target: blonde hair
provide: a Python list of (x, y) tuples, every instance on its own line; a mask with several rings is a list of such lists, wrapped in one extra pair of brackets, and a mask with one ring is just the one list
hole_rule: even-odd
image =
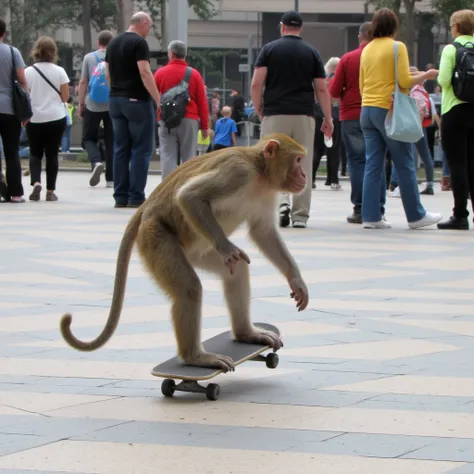
[(325, 70), (327, 74), (329, 71), (330, 70), (335, 70), (337, 67), (340, 60), (340, 58), (338, 57), (331, 57), (327, 62), (325, 66)]
[(58, 52), (56, 43), (51, 37), (42, 36), (35, 42), (32, 49), (31, 56), (35, 62), (46, 62), (57, 63), (57, 52)]
[(459, 35), (474, 35), (474, 11), (469, 9), (465, 9), (454, 12), (450, 20), (451, 25), (455, 24), (458, 28)]
[(230, 117), (232, 113), (232, 111), (231, 107), (228, 106), (224, 106), (221, 111), (221, 114), (226, 117)]

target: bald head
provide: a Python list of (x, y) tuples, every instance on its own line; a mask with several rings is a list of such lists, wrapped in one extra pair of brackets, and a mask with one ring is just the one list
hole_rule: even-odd
[(144, 38), (148, 35), (152, 25), (152, 21), (151, 16), (144, 12), (137, 12), (131, 17), (129, 31), (132, 31), (138, 34)]
[(143, 22), (147, 22), (151, 23), (152, 21), (150, 16), (145, 12), (136, 12), (131, 18), (130, 24), (133, 25), (137, 25)]

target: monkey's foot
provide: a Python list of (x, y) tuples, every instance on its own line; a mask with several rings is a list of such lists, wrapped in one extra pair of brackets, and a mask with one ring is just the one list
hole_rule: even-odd
[(275, 352), (283, 347), (283, 343), (280, 337), (276, 334), (274, 332), (258, 328), (253, 328), (252, 331), (247, 334), (243, 334), (241, 333), (236, 335), (236, 339), (239, 341), (248, 343), (252, 344), (256, 344), (269, 345)]
[(224, 371), (224, 372), (233, 371), (235, 370), (235, 367), (233, 359), (227, 356), (219, 354), (203, 352), (198, 355), (194, 357), (190, 358), (185, 358), (184, 362), (188, 365), (203, 367), (215, 367)]

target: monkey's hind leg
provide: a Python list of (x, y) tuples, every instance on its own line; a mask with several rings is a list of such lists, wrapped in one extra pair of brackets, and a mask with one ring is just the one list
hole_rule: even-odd
[(232, 276), (228, 269), (223, 263), (219, 255), (215, 252), (211, 252), (204, 257), (197, 265), (201, 268), (219, 274), (222, 279), (224, 292), (228, 308), (230, 313), (233, 333), (236, 340), (249, 343), (269, 345), (275, 350), (279, 350), (283, 345), (279, 336), (271, 331), (265, 330), (254, 326), (251, 321), (250, 314), (250, 284), (249, 265), (243, 261), (238, 261), (234, 267)]
[(186, 258), (176, 236), (170, 233), (158, 224), (146, 223), (142, 232), (137, 240), (137, 244), (143, 259), (158, 285), (172, 298), (172, 318), (178, 349), (178, 354), (186, 364), (205, 367), (216, 367), (225, 371), (234, 370), (233, 360), (227, 356), (205, 352), (201, 342), (202, 285), (197, 274)]

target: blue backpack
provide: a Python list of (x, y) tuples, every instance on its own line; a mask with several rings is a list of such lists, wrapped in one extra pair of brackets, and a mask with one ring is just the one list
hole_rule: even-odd
[(105, 65), (104, 61), (100, 59), (96, 53), (93, 53), (99, 63), (94, 67), (89, 83), (89, 98), (94, 102), (100, 104), (106, 103), (109, 99), (109, 95), (110, 91), (106, 78), (105, 71)]

